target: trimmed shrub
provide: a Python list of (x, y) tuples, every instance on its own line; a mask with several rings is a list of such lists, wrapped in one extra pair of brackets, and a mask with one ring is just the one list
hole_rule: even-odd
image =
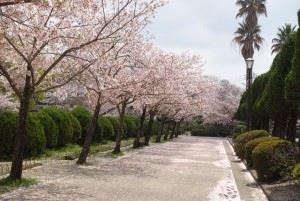
[(72, 142), (75, 143), (76, 143), (80, 144), (82, 132), (82, 128), (80, 123), (78, 119), (70, 112), (64, 112), (68, 117), (71, 121), (71, 122), (73, 129), (73, 135)]
[(104, 140), (111, 140), (113, 138), (114, 134), (114, 130), (113, 126), (109, 120), (108, 118), (104, 117), (99, 117), (97, 122), (96, 131), (95, 129), (94, 139), (92, 139), (96, 142), (102, 142)]
[(257, 146), (261, 143), (273, 140), (280, 140), (280, 138), (278, 137), (263, 137), (259, 138), (252, 140), (245, 144), (244, 149), (244, 157), (242, 157), (246, 160), (248, 167), (252, 167), (253, 163), (252, 162), (252, 152), (255, 148)]
[[(115, 140), (116, 136), (117, 132), (118, 134), (119, 126), (119, 117), (117, 116), (111, 116), (107, 117), (109, 121), (110, 121), (113, 126), (114, 130), (114, 134), (112, 138), (113, 142)], [(126, 138), (127, 130), (127, 126), (125, 122), (124, 122), (123, 126), (124, 130), (124, 136), (121, 137)]]
[(137, 118), (133, 116), (125, 116), (125, 122), (127, 130), (125, 131), (127, 131), (126, 135), (127, 139), (129, 137), (134, 137), (136, 136), (137, 128), (138, 130)]
[(47, 148), (53, 148), (57, 146), (58, 140), (59, 131), (58, 127), (55, 123), (53, 119), (45, 112), (44, 111), (40, 111), (37, 115), (44, 129), (45, 134), (47, 143), (46, 144)]
[(72, 114), (77, 118), (80, 123), (82, 130), (80, 144), (82, 144), (84, 143), (85, 135), (87, 131), (89, 124), (92, 118), (92, 115), (90, 111), (86, 108), (81, 106), (77, 106), (72, 110)]
[(18, 121), (18, 117), (17, 113), (8, 111), (6, 111), (0, 113), (0, 159), (5, 160), (11, 159), (10, 158), (12, 151), (12, 147), (14, 139), (14, 137), (16, 133), (16, 126)]
[(300, 164), (297, 164), (294, 168), (292, 172), (292, 174), (293, 178), (297, 180), (299, 184), (300, 182)]
[(60, 147), (62, 147), (69, 143), (71, 143), (73, 138), (73, 129), (71, 121), (69, 118), (63, 111), (56, 107), (49, 107), (42, 110), (42, 111), (47, 113), (54, 121), (58, 127), (59, 129), (58, 143), (56, 144)]
[(260, 181), (265, 181), (277, 179), (282, 177), (287, 176), (292, 172), (292, 168), (296, 165), (296, 156), (297, 150), (292, 145), (289, 141), (283, 140), (274, 140), (261, 143), (253, 150), (252, 154), (253, 168), (257, 171), (258, 177)]
[(244, 158), (244, 145), (248, 142), (252, 140), (257, 138), (270, 136), (268, 132), (263, 130), (253, 130), (240, 135), (234, 141), (234, 149), (238, 157), (243, 160)]
[(198, 126), (193, 128), (191, 132), (192, 134), (192, 136), (198, 136), (215, 137), (226, 137), (230, 135), (231, 133), (231, 128), (230, 128), (226, 126), (215, 124), (205, 124), (207, 125)]
[(30, 113), (27, 119), (26, 126), (25, 148), (25, 156), (35, 156), (44, 153), (46, 146), (47, 142), (45, 134), (44, 129), (39, 119), (39, 117), (37, 113)]

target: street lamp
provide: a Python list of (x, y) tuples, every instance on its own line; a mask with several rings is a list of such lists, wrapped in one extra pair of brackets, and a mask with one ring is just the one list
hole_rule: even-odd
[(252, 72), (254, 64), (254, 60), (253, 58), (250, 58), (246, 59), (247, 72), (246, 79), (246, 87), (248, 92), (247, 109), (247, 130), (250, 131), (252, 126), (252, 119), (251, 102), (251, 94), (252, 76)]

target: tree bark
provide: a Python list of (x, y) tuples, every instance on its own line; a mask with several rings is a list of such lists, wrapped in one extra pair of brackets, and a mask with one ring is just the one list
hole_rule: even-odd
[(174, 139), (176, 130), (177, 123), (178, 122), (174, 121), (171, 134), (170, 137), (170, 139)]
[(273, 136), (278, 137), (279, 137), (279, 133), (280, 123), (280, 119), (278, 118), (277, 117), (274, 121), (274, 127), (272, 133)]
[(296, 129), (298, 116), (298, 112), (297, 107), (296, 107), (291, 110), (290, 118), (288, 122), (287, 135), (287, 140), (292, 141), (290, 142), (295, 142), (296, 136)]
[(179, 131), (180, 133), (180, 128), (183, 120), (180, 120), (177, 125), (176, 131), (175, 134), (175, 138), (178, 138), (179, 134), (180, 135)]
[(13, 152), (12, 165), (9, 178), (13, 180), (21, 180), (22, 176), (23, 163), (24, 157), (24, 150), (26, 134), (26, 123), (29, 111), (30, 104), (30, 100), (32, 95), (31, 90), (31, 77), (27, 75), (26, 78), (25, 84), (24, 91), (20, 99), (19, 120), (16, 134), (15, 139)]
[(171, 122), (168, 122), (168, 124), (166, 132), (164, 136), (164, 140), (167, 141), (169, 137), (169, 133), (171, 125)]
[(140, 139), (143, 134), (144, 126), (144, 124), (146, 116), (147, 108), (145, 107), (144, 106), (142, 114), (140, 118), (140, 123), (139, 128), (137, 132), (137, 133), (133, 146), (133, 148), (139, 148), (141, 146)]
[(121, 102), (121, 107), (122, 108), (118, 109), (119, 113), (119, 125), (118, 132), (116, 136), (116, 142), (115, 147), (113, 153), (116, 154), (122, 153), (121, 152), (121, 144), (122, 138), (124, 135), (124, 127), (123, 123), (124, 125), (125, 112), (127, 104), (128, 103), (123, 102), (122, 104)]
[(153, 126), (155, 114), (153, 111), (150, 111), (149, 114), (150, 114), (150, 118), (149, 122), (145, 135), (145, 146), (149, 146), (149, 142), (152, 134)]
[(161, 124), (160, 127), (159, 132), (156, 139), (156, 143), (160, 143), (161, 141), (161, 137), (162, 137), (165, 125), (165, 119), (163, 116), (161, 120)]
[(89, 124), (88, 128), (85, 134), (85, 138), (82, 150), (78, 160), (77, 163), (79, 165), (85, 164), (90, 150), (90, 146), (91, 146), (94, 133), (96, 128), (97, 122), (101, 108), (100, 99), (100, 95), (98, 98), (97, 104), (95, 108), (92, 120)]

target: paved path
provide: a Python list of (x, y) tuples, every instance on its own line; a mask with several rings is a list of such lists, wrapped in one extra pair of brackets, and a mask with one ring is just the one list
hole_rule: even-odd
[(31, 187), (17, 190), (0, 196), (0, 200), (37, 201), (35, 200), (48, 201), (75, 201), (79, 200), (86, 201), (265, 201), (266, 199), (261, 191), (245, 168), (233, 155), (232, 149), (226, 139), (215, 139), (187, 137), (183, 136), (175, 141), (159, 145), (154, 145), (150, 147), (136, 151), (130, 151), (123, 157), (116, 159), (100, 156), (91, 159), (91, 165), (79, 167), (73, 164), (75, 162), (56, 161), (50, 162), (42, 167), (37, 168), (27, 171), (24, 176), (38, 178), (39, 184)]

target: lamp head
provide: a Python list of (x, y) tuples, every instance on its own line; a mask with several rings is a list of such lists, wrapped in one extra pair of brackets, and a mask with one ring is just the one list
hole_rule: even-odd
[(248, 69), (252, 69), (254, 64), (254, 59), (253, 58), (250, 58), (246, 59), (247, 70)]

